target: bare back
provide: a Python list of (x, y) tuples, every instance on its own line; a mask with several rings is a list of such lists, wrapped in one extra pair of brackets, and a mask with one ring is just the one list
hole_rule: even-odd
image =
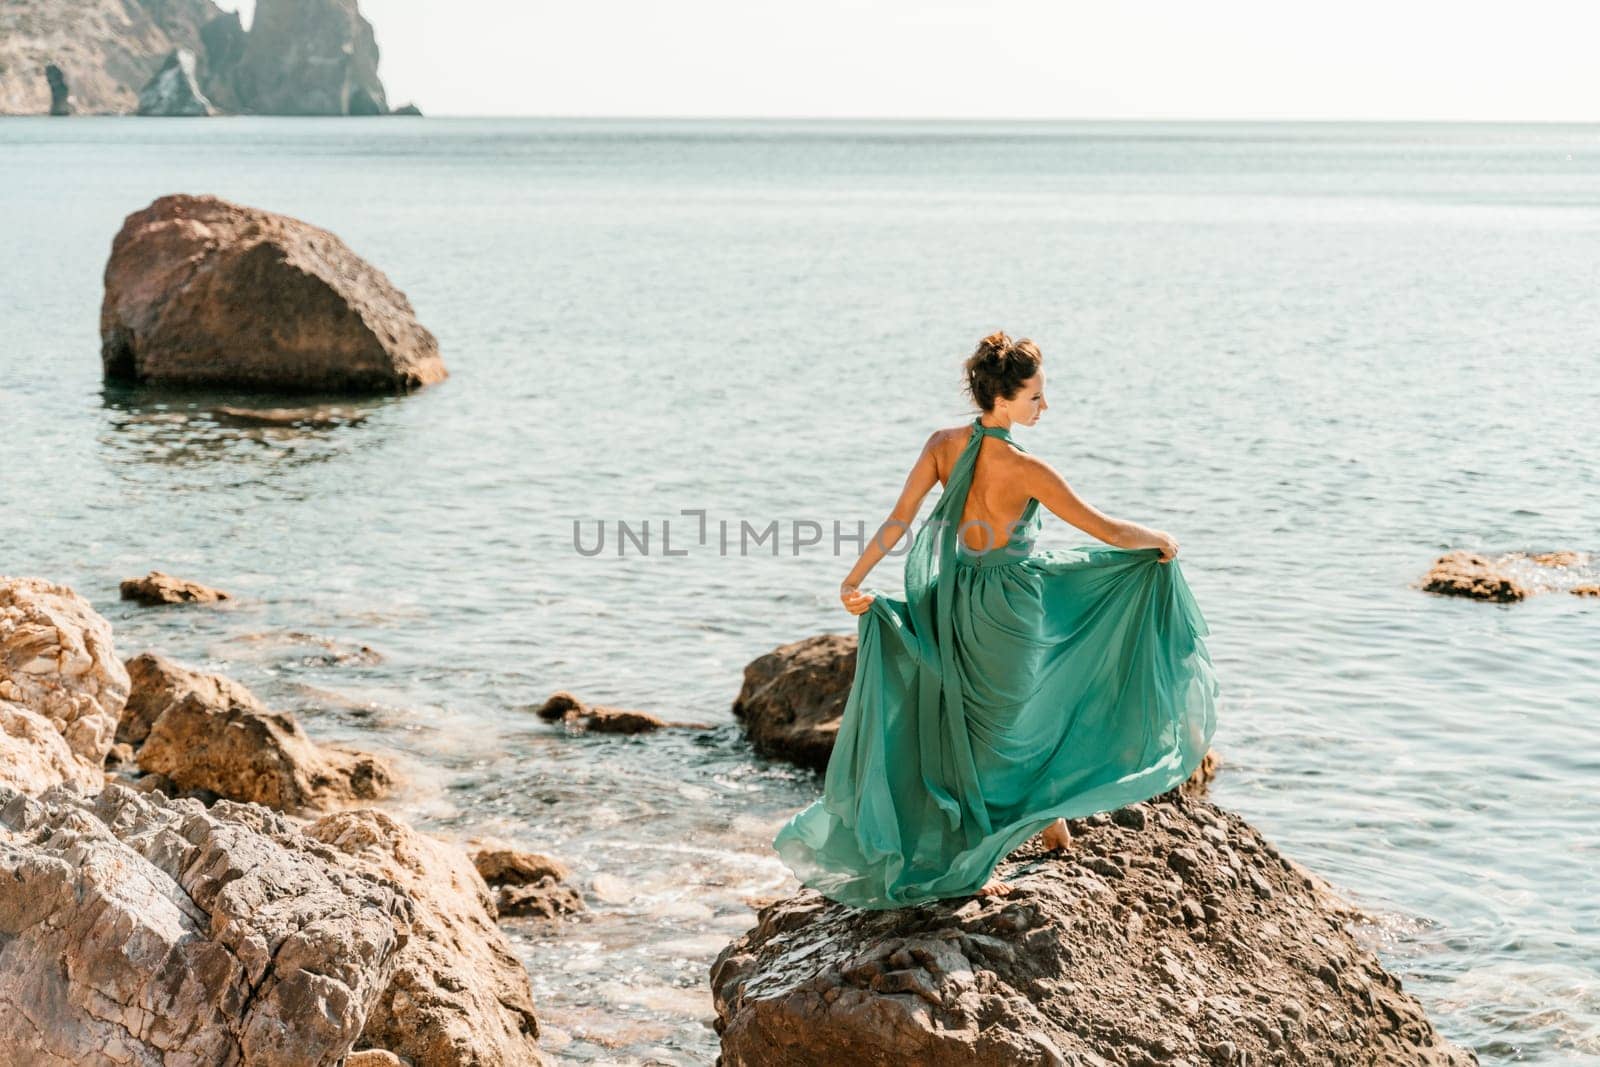
[[(963, 512), (958, 525), (958, 533), (965, 547), (980, 552), (1008, 545), (1013, 525), (1020, 519), (1031, 497), (1026, 485), (1021, 454), (1000, 437), (987, 436), (980, 443)], [(970, 441), (973, 429), (969, 425), (944, 431), (934, 453), (940, 485), (946, 484), (957, 459)]]

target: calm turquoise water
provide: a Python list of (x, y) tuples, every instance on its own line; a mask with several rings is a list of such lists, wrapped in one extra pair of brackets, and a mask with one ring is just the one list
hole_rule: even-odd
[[(705, 966), (753, 917), (743, 898), (792, 886), (766, 849), (772, 833), (818, 782), (748, 757), (728, 712), (746, 662), (779, 643), (856, 626), (833, 596), (854, 555), (833, 556), (830, 525), (880, 521), (929, 430), (966, 421), (956, 369), (977, 338), (1000, 326), (1044, 348), (1052, 409), (1024, 439), (1101, 509), (1176, 533), (1224, 686), (1216, 796), (1376, 914), (1375, 945), (1446, 1033), (1491, 1064), (1600, 1062), (1600, 603), (1556, 593), (1507, 607), (1438, 600), (1409, 587), (1442, 549), (1599, 549), (1600, 127), (536, 121), (10, 119), (0, 124), (0, 571), (70, 582), (115, 622), (121, 653), (153, 649), (238, 677), (320, 735), (398, 754), (417, 786), (400, 807), (445, 834), (494, 833), (566, 858), (592, 909), (563, 929), (516, 928), (553, 1047), (570, 1060), (709, 1063), (715, 1052)], [(262, 430), (215, 414), (235, 397), (103, 391), (97, 326), (103, 265), (122, 216), (172, 191), (212, 192), (331, 227), (403, 288), (441, 342), (450, 381), (328, 428)], [(594, 701), (720, 724), (711, 735), (579, 739), (539, 722), (530, 709), (562, 687)], [(155, 566), (219, 585), (241, 597), (223, 610), (137, 611), (115, 601), (116, 581)], [(573, 523), (652, 525), (650, 555), (575, 552)], [(791, 551), (790, 523), (822, 523), (824, 546)], [(374, 646), (384, 662), (339, 664), (328, 644)], [(739, 554), (740, 521), (784, 536)], [(1051, 518), (1041, 544), (1068, 546), (1086, 537)], [(888, 560), (868, 583), (899, 590), (899, 563)]]

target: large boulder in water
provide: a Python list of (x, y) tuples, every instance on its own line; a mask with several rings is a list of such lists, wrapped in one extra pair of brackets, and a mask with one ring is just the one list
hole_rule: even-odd
[(377, 73), (379, 54), (372, 25), (360, 14), (356, 0), (258, 0), (244, 47), (230, 74), (241, 105), (257, 113), (287, 115), (378, 115), (387, 111), (384, 89)]
[(743, 683), (732, 709), (757, 753), (824, 771), (834, 744), (855, 671), (858, 640), (855, 635), (821, 634), (783, 645), (751, 661), (744, 670)]
[(105, 294), (101, 315), (102, 356), (105, 379), (118, 382), (249, 387), (272, 391), (390, 392), (408, 390), (446, 378), (435, 337), (417, 321), (407, 297), (381, 272), (354, 253), (334, 234), (294, 218), (207, 196), (174, 195), (161, 198), (127, 218), (115, 240), (105, 274)]
[(831, 1067), (837, 1063), (995, 1066), (1309, 1063), (1466, 1067), (1477, 1059), (1440, 1038), (1417, 1002), (1345, 926), (1360, 915), (1236, 816), (1173, 790), (1161, 799), (1071, 822), (1074, 840), (1061, 854), (1034, 845), (996, 869), (1014, 887), (1008, 896), (962, 898), (891, 910), (862, 910), (831, 903), (809, 890), (761, 909), (756, 927), (722, 952), (710, 971), (724, 1066)]
[(0, 1064), (254, 1064), (305, 1067), (338, 1065), (360, 1035), (395, 969), (411, 917), (410, 900), (393, 883), (335, 862), (328, 847), (302, 834), (286, 819), (257, 806), (220, 803), (209, 810), (195, 800), (171, 801), (112, 783), (92, 799), (57, 786), (35, 800), (0, 785), (0, 917)]
[(196, 58), (193, 52), (179, 48), (169, 53), (162, 65), (140, 91), (137, 113), (142, 116), (171, 117), (206, 117), (214, 112), (211, 103), (205, 96), (198, 85)]

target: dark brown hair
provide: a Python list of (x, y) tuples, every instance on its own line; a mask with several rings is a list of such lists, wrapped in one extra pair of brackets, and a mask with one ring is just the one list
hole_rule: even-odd
[(1037, 373), (1042, 361), (1042, 353), (1034, 342), (1025, 338), (1012, 341), (1004, 331), (996, 331), (983, 339), (965, 362), (965, 390), (984, 413), (991, 411), (996, 400), (1000, 398), (1011, 399), (1023, 384)]

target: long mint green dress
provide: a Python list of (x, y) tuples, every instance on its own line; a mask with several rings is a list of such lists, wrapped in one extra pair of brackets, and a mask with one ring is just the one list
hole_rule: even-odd
[(1007, 431), (973, 422), (973, 432), (927, 522), (917, 530), (906, 560), (904, 602), (879, 593), (859, 620), (856, 670), (819, 800), (794, 815), (778, 832), (773, 846), (803, 883), (833, 900), (872, 910), (976, 893), (1005, 855), (1060, 817), (1075, 818), (1144, 800), (1181, 784), (1200, 764), (1213, 736), (1219, 687), (1203, 638), (1209, 631), (1176, 559), (1161, 563), (1159, 549), (1121, 549), (1099, 543), (1068, 550), (1035, 551), (1038, 500), (1030, 500), (1006, 545), (975, 554), (956, 535), (983, 436), (996, 435), (1020, 450)]

